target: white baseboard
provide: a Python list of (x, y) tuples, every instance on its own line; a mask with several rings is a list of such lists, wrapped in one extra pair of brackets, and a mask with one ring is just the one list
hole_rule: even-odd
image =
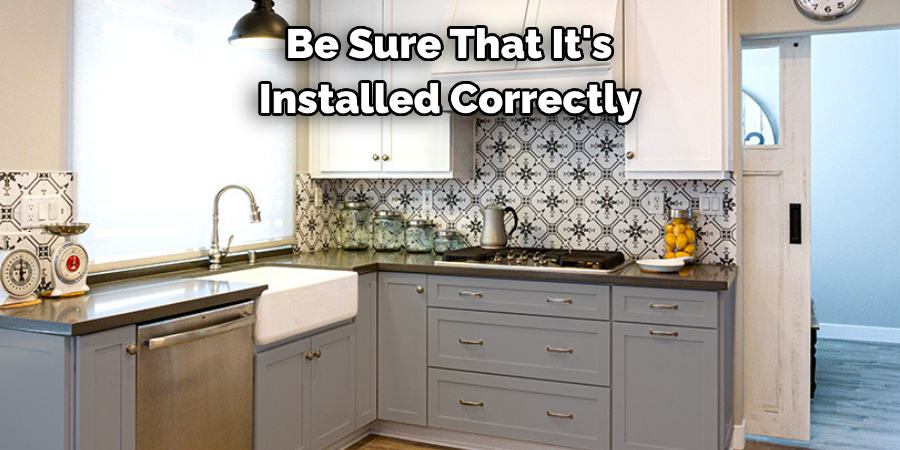
[(735, 450), (744, 450), (746, 443), (746, 422), (747, 421), (743, 420), (740, 425), (735, 425), (734, 428), (731, 448)]
[(900, 344), (900, 328), (875, 327), (867, 326), (850, 325), (821, 323), (818, 335), (818, 339), (827, 339), (857, 341), (884, 343)]
[(498, 437), (461, 432), (437, 428), (425, 427), (378, 420), (372, 424), (371, 429), (372, 434), (428, 444), (468, 450), (572, 450), (571, 448), (516, 440)]

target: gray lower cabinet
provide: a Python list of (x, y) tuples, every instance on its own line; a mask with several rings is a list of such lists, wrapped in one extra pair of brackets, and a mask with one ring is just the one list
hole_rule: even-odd
[(136, 445), (136, 358), (126, 350), (136, 339), (136, 326), (126, 326), (112, 330), (76, 337), (76, 450), (134, 450)]
[(359, 288), (358, 292), (359, 300), (356, 321), (356, 409), (355, 428), (359, 429), (377, 419), (377, 324), (378, 313), (377, 306), (378, 296), (377, 273), (359, 275)]
[(310, 425), (312, 450), (319, 450), (335, 442), (355, 430), (355, 388), (356, 384), (355, 369), (355, 338), (353, 325), (348, 325), (310, 337), (313, 357), (311, 361), (310, 383), (311, 391), (309, 398), (311, 406), (310, 414), (311, 420)]
[(718, 331), (714, 329), (702, 329), (677, 326), (624, 323), (615, 322), (612, 326), (613, 340), (613, 450), (717, 450), (719, 443), (719, 388)]
[(254, 448), (258, 450), (319, 450), (337, 441), (355, 430), (355, 324), (350, 324), (302, 340), (288, 343), (255, 355), (255, 377)]
[(133, 325), (75, 338), (0, 329), (0, 382), (5, 388), (0, 390), (0, 447), (19, 450), (73, 449), (78, 450), (135, 450), (135, 415), (136, 359), (125, 351), (129, 345), (135, 343), (136, 329)]
[(427, 335), (426, 274), (379, 273), (378, 314), (378, 419), (423, 426), (427, 424)]
[(610, 425), (610, 388), (515, 378), (511, 377), (435, 369), (429, 369), (429, 425), (466, 432), (486, 434), (542, 443), (589, 449), (608, 449)]

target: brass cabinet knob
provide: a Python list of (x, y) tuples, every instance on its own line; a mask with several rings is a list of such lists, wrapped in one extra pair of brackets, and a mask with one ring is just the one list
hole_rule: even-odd
[(634, 158), (635, 157), (635, 153), (630, 151), (625, 154), (626, 158), (630, 160)]
[(421, 294), (422, 293), (424, 292), (424, 287), (420, 286), (417, 286), (416, 288), (416, 292)]
[(131, 355), (136, 355), (138, 349), (136, 344), (129, 344), (126, 348), (126, 352)]
[(373, 160), (376, 161), (377, 161), (381, 158), (380, 157), (378, 154), (374, 154), (373, 156)]
[(312, 360), (314, 357), (313, 353), (307, 353), (305, 356), (306, 359), (308, 360)]
[(313, 356), (317, 357), (315, 358), (319, 358), (323, 355), (322, 354), (321, 350), (317, 350), (313, 352)]
[(383, 156), (382, 154), (382, 159), (383, 161), (387, 161), (390, 160), (390, 156), (388, 154), (384, 154)]

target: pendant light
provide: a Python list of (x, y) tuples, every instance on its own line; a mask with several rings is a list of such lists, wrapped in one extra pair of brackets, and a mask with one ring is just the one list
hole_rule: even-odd
[(273, 10), (274, 0), (254, 0), (254, 6), (252, 10), (241, 18), (234, 27), (229, 42), (233, 45), (240, 47), (262, 49), (268, 49), (283, 48), (285, 44), (285, 34), (288, 22)]

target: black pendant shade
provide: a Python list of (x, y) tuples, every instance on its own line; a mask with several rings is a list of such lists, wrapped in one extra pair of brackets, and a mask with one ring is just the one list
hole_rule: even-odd
[(234, 27), (229, 41), (232, 45), (249, 48), (267, 49), (284, 48), (285, 31), (288, 26), (288, 22), (273, 10), (274, 0), (253, 0), (255, 4), (252, 10), (241, 18)]

